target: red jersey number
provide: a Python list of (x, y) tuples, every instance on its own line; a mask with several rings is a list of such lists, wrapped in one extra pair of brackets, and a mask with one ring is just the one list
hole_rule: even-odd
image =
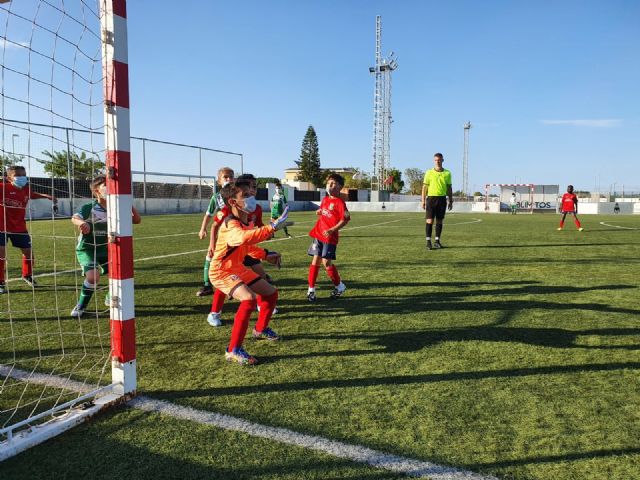
[(312, 237), (324, 242), (332, 244), (338, 244), (339, 238), (339, 234), (337, 231), (327, 237), (324, 234), (327, 230), (336, 226), (340, 221), (349, 219), (349, 213), (345, 203), (341, 198), (325, 196), (320, 205), (320, 213), (319, 218), (314, 227), (309, 234)]

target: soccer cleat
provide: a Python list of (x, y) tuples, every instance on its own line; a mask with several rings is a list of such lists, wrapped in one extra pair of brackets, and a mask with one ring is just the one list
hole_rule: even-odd
[(212, 295), (214, 291), (212, 286), (210, 285), (204, 285), (197, 291), (196, 296), (200, 297)]
[(439, 240), (435, 240), (433, 247), (436, 249), (440, 249), (444, 247), (443, 246), (440, 242)]
[(262, 332), (258, 332), (254, 327), (253, 332), (253, 338), (256, 340), (263, 340), (276, 341), (280, 339), (279, 335), (274, 331), (271, 328), (267, 327)]
[(307, 297), (308, 301), (314, 303), (312, 302), (316, 302), (317, 298), (315, 292), (316, 291), (310, 291), (309, 293), (308, 291)]
[(331, 298), (336, 298), (342, 295), (346, 289), (346, 286), (342, 282), (337, 286), (336, 286), (330, 294)]
[(426, 244), (426, 248), (429, 250), (432, 250), (433, 249), (432, 244), (430, 240), (427, 240)]
[(230, 362), (234, 362), (238, 363), (242, 365), (254, 365), (258, 363), (258, 360), (247, 352), (241, 347), (239, 347), (230, 352), (228, 351), (225, 352), (225, 359)]
[(0, 294), (8, 293), (7, 292), (6, 284), (4, 282), (0, 282)]
[(580, 232), (584, 230), (583, 226), (582, 228), (581, 226), (578, 230), (579, 232), (580, 230)]
[(222, 322), (220, 317), (220, 313), (213, 312), (209, 312), (207, 319), (207, 322), (213, 327), (218, 327), (222, 325)]
[(22, 279), (30, 286), (34, 288), (38, 287), (38, 285), (34, 278), (32, 276), (28, 275), (29, 276), (23, 276)]
[(85, 309), (82, 305), (78, 304), (79, 305), (76, 305), (70, 313), (71, 317), (79, 318), (84, 314), (85, 310)]
[(557, 229), (558, 231), (562, 231), (564, 229), (562, 227), (558, 227)]

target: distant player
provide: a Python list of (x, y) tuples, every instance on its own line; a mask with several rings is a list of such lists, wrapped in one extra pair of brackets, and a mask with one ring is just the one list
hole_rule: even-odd
[(618, 203), (619, 202), (615, 202), (614, 209), (614, 214), (619, 214), (620, 212), (620, 207)]
[[(223, 167), (218, 170), (217, 179), (218, 193), (214, 194), (210, 200), (208, 208), (204, 215), (199, 233), (199, 237), (202, 241), (206, 236), (209, 223), (216, 214), (218, 210), (225, 206), (219, 191), (225, 185), (234, 180), (234, 171), (229, 167)], [(196, 293), (197, 296), (207, 296), (213, 294), (213, 289), (209, 280), (209, 266), (211, 261), (211, 257), (208, 253), (205, 258), (203, 273), (203, 285)]]
[(572, 185), (568, 185), (567, 189), (567, 193), (563, 194), (561, 202), (562, 207), (561, 208), (562, 217), (561, 218), (560, 225), (557, 230), (562, 230), (564, 226), (564, 222), (567, 214), (571, 214), (574, 218), (574, 222), (580, 232), (584, 230), (581, 226), (581, 224), (577, 216), (577, 212), (578, 202), (577, 196), (573, 192), (574, 188)]
[[(278, 219), (282, 214), (284, 210), (287, 205), (287, 199), (283, 191), (281, 183), (275, 183), (275, 193), (271, 201), (271, 220), (272, 222)], [(284, 231), (285, 235), (289, 238), (292, 238), (285, 226)]]
[[(249, 195), (246, 199), (247, 207), (247, 216), (248, 226), (255, 228), (263, 227), (263, 211), (261, 206), (257, 202), (255, 198), (257, 193), (257, 181), (253, 174), (242, 174), (234, 181), (239, 184), (248, 184)], [(216, 327), (222, 325), (221, 316), (223, 306), (227, 297), (225, 293), (216, 288), (213, 295), (211, 308), (206, 321), (212, 326)], [(223, 222), (231, 213), (230, 208), (225, 204), (222, 209), (218, 210), (214, 218), (214, 222), (211, 227), (209, 257), (213, 256), (217, 239), (218, 231)], [(247, 255), (242, 263), (250, 268), (268, 282), (273, 283), (272, 279), (266, 272), (260, 260)], [(273, 313), (277, 313), (277, 307)]]
[(327, 195), (323, 199), (316, 213), (319, 217), (315, 225), (309, 233), (313, 241), (307, 253), (313, 257), (308, 274), (308, 290), (307, 297), (310, 302), (316, 302), (315, 286), (321, 264), (324, 265), (326, 271), (334, 286), (331, 297), (336, 298), (342, 295), (347, 288), (342, 281), (336, 267), (332, 262), (336, 259), (336, 251), (339, 238), (339, 230), (345, 226), (350, 220), (350, 214), (345, 203), (339, 196), (341, 190), (344, 184), (343, 176), (333, 173), (327, 177), (326, 189)]
[[(100, 274), (108, 274), (108, 242), (107, 219), (107, 193), (105, 176), (98, 176), (91, 182), (91, 190), (95, 199), (91, 202), (84, 204), (71, 218), (72, 223), (79, 228), (80, 232), (76, 249), (76, 257), (85, 277), (77, 304), (72, 310), (70, 315), (77, 318), (81, 317), (87, 308), (100, 279)], [(132, 206), (132, 224), (138, 224), (142, 221), (136, 209)], [(109, 298), (108, 293), (105, 299), (105, 305), (109, 306)]]
[(52, 201), (55, 209), (58, 201), (52, 196), (31, 191), (25, 167), (19, 166), (11, 166), (7, 168), (6, 179), (0, 182), (0, 294), (6, 293), (5, 275), (6, 255), (6, 245), (8, 238), (14, 247), (19, 248), (22, 253), (22, 279), (33, 288), (37, 286), (33, 276), (33, 257), (31, 241), (25, 220), (26, 208), (30, 199), (46, 198)]
[(511, 195), (510, 200), (511, 215), (515, 215), (517, 210), (517, 201), (516, 194), (514, 191)]
[[(428, 250), (444, 248), (440, 242), (445, 214), (447, 209), (451, 210), (453, 206), (452, 181), (451, 172), (443, 168), (444, 156), (440, 153), (436, 153), (433, 158), (434, 164), (434, 168), (429, 170), (425, 173), (422, 190), (421, 199), (421, 208), (426, 210), (426, 246)], [(433, 246), (431, 240), (434, 217), (436, 222), (436, 234)]]
[(210, 280), (214, 287), (225, 294), (233, 297), (240, 302), (234, 321), (230, 342), (225, 353), (226, 360), (244, 365), (253, 365), (257, 363), (257, 359), (244, 350), (242, 346), (251, 315), (259, 304), (260, 309), (253, 333), (253, 339), (275, 341), (281, 338), (268, 326), (278, 298), (277, 289), (242, 263), (247, 255), (279, 265), (281, 257), (279, 253), (256, 247), (256, 244), (272, 237), (274, 232), (285, 225), (288, 215), (287, 211), (275, 222), (267, 226), (256, 228), (249, 224), (248, 217), (252, 206), (249, 182), (239, 181), (227, 185), (222, 190), (222, 196), (231, 214), (225, 218), (218, 231), (218, 236), (210, 269)]

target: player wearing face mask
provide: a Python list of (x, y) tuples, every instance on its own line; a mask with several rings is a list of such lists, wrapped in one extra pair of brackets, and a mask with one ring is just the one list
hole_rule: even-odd
[[(272, 197), (271, 206), (271, 221), (277, 220), (281, 215), (287, 205), (287, 199), (283, 191), (281, 183), (276, 183), (274, 196)], [(291, 236), (285, 226), (284, 232), (289, 239)]]
[(57, 200), (51, 195), (33, 192), (30, 187), (25, 168), (20, 166), (9, 166), (7, 170), (5, 181), (0, 182), (0, 294), (6, 293), (7, 289), (5, 281), (6, 253), (6, 244), (9, 239), (12, 245), (22, 251), (22, 279), (33, 288), (37, 286), (33, 276), (33, 254), (31, 246), (31, 238), (28, 232), (25, 220), (26, 208), (30, 199), (40, 199), (44, 198), (52, 200), (55, 212), (57, 208)]
[[(92, 202), (83, 205), (71, 218), (72, 223), (78, 227), (80, 231), (76, 248), (76, 257), (85, 277), (77, 304), (71, 312), (71, 317), (81, 317), (87, 308), (100, 279), (100, 275), (108, 273), (108, 243), (107, 220), (107, 196), (106, 177), (98, 176), (91, 182), (91, 191), (95, 198)], [(132, 207), (132, 224), (138, 224), (142, 221), (136, 209)], [(105, 299), (105, 305), (110, 306), (108, 293)]]

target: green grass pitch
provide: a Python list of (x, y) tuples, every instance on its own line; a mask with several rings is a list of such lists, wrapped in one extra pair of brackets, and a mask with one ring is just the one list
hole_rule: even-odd
[[(212, 328), (205, 322), (211, 299), (194, 297), (201, 280), (205, 243), (196, 237), (201, 215), (145, 217), (135, 229), (136, 268), (135, 272), (139, 392), (149, 397), (405, 456), (512, 479), (640, 479), (640, 289), (640, 218), (629, 216), (582, 216), (583, 233), (568, 220), (563, 231), (557, 231), (557, 215), (447, 215), (442, 241), (446, 248), (428, 252), (424, 246), (424, 219), (420, 214), (356, 213), (341, 237), (336, 264), (348, 289), (342, 298), (329, 300), (331, 285), (321, 270), (316, 305), (306, 301), (308, 231), (316, 215), (294, 213), (293, 239), (272, 241), (267, 247), (283, 253), (283, 269), (268, 268), (280, 291), (279, 311), (271, 325), (284, 339), (275, 345), (247, 340), (244, 347), (262, 362), (255, 368), (226, 363), (223, 356), (237, 302), (225, 304), (223, 328)], [(246, 435), (122, 407), (1, 464), (0, 478), (112, 478), (125, 475), (136, 478), (395, 479), (400, 475)], [(33, 294), (24, 283), (10, 282), (11, 294), (0, 297), (0, 364), (13, 357), (5, 319), (11, 308), (14, 327), (23, 336), (35, 329), (31, 306), (35, 298), (41, 332), (63, 330), (71, 361), (84, 358), (90, 365), (81, 374), (98, 379), (105, 363), (94, 344), (84, 346), (68, 314), (76, 298), (74, 273), (40, 278), (42, 287)], [(51, 271), (54, 234), (57, 270), (73, 269), (73, 231), (69, 221), (33, 222), (38, 273)], [(41, 346), (43, 367), (55, 362), (60, 340), (49, 335)], [(98, 320), (89, 316), (84, 327), (88, 339), (107, 327), (105, 312)], [(23, 354), (38, 350), (23, 339), (14, 347)], [(8, 248), (14, 259), (9, 276), (19, 275), (15, 249)], [(6, 395), (0, 406), (15, 400)], [(51, 294), (55, 280), (59, 295)]]

